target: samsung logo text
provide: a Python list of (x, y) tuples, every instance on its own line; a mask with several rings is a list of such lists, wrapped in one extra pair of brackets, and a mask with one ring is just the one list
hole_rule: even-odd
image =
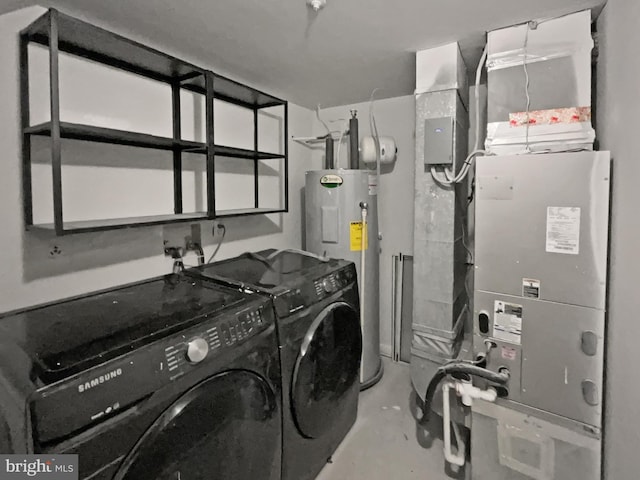
[(100, 385), (122, 375), (122, 368), (117, 369), (112, 371), (86, 382), (82, 383), (78, 385), (78, 389), (79, 393), (82, 393)]

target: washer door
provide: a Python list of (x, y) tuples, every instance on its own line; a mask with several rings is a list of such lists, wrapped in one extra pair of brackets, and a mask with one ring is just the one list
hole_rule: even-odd
[(313, 322), (304, 339), (294, 368), (291, 391), (291, 400), (294, 419), (301, 433), (308, 438), (318, 438), (327, 432), (333, 430), (342, 419), (340, 414), (344, 403), (352, 398), (353, 389), (359, 389), (359, 373), (362, 349), (362, 340), (359, 316), (356, 310), (344, 302), (338, 302), (330, 305), (321, 312)]
[(281, 418), (275, 394), (266, 381), (257, 375), (246, 371), (229, 371), (209, 378), (188, 391), (161, 415), (141, 438), (122, 464), (114, 480), (175, 480), (210, 479), (231, 480), (278, 479), (280, 475), (281, 441)]

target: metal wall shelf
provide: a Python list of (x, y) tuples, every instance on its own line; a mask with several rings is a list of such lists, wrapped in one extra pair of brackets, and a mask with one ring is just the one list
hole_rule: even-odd
[[(209, 218), (206, 212), (190, 213), (148, 216), (108, 219), (104, 219), (64, 222), (64, 233), (78, 233), (117, 229), (128, 228), (139, 226), (149, 226), (170, 223), (175, 223), (204, 220)], [(38, 229), (56, 231), (56, 225), (52, 223), (34, 225), (33, 227)]]
[(263, 160), (284, 158), (284, 155), (258, 151), (225, 146), (218, 145), (214, 145), (214, 153), (220, 156), (238, 158)]
[(244, 216), (248, 214), (268, 214), (279, 213), (283, 211), (279, 209), (263, 208), (247, 208), (245, 209), (233, 209), (220, 211), (216, 213), (216, 218), (220, 218), (233, 217)]
[[(180, 149), (178, 150), (206, 153), (207, 145), (203, 143), (188, 141), (162, 137), (146, 134), (105, 128), (88, 125), (60, 122), (59, 126), (61, 138), (116, 144), (156, 149), (167, 150)], [(25, 128), (25, 133), (30, 135), (51, 136), (52, 128), (52, 123), (49, 122)]]
[[(252, 109), (258, 109), (274, 107), (283, 105), (284, 101), (278, 98), (247, 86), (212, 72), (213, 76), (213, 94), (216, 99), (232, 103)], [(182, 88), (202, 94), (206, 94), (206, 87), (204, 79), (200, 76), (195, 75), (190, 78), (182, 80)]]
[[(178, 149), (184, 152), (207, 154), (207, 145), (203, 143), (156, 136), (148, 134), (111, 129), (89, 125), (60, 122), (60, 134), (61, 138), (116, 144), (163, 150), (171, 150)], [(216, 155), (235, 158), (267, 160), (284, 158), (284, 155), (219, 145), (214, 145), (213, 149)], [(26, 128), (24, 133), (31, 135), (44, 136), (51, 136), (52, 125), (51, 121)]]
[[(20, 33), (21, 100), (23, 141), (23, 179), (25, 224), (28, 229), (37, 228), (56, 231), (56, 235), (208, 219), (223, 217), (288, 212), (288, 105), (285, 101), (108, 31), (61, 13), (54, 9), (50, 9)], [(162, 150), (173, 151), (173, 181), (174, 214), (154, 216), (84, 221), (64, 221), (62, 206), (62, 165), (61, 138)], [(59, 52), (64, 52), (169, 84), (172, 92), (172, 112), (173, 134), (171, 138), (81, 124), (62, 122), (60, 118), (59, 69)], [(216, 211), (215, 186), (215, 156), (254, 160), (254, 208), (222, 211)], [(31, 170), (31, 140), (33, 136), (46, 136), (50, 138), (53, 191), (53, 223), (33, 225)], [(254, 127), (254, 149), (244, 149), (215, 144), (213, 99), (232, 103), (253, 111)], [(50, 122), (35, 125), (30, 125), (29, 74), (28, 46), (32, 42), (48, 47), (49, 54)], [(206, 212), (182, 213), (182, 153), (206, 154), (207, 190)], [(183, 89), (204, 95), (206, 104), (206, 142), (195, 142), (182, 139), (180, 94)], [(284, 206), (278, 210), (259, 206), (259, 161), (280, 159), (284, 161)], [(284, 110), (284, 150), (282, 154), (258, 151), (258, 110), (281, 106)]]

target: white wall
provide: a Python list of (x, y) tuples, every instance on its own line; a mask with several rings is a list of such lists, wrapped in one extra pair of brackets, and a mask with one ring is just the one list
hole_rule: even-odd
[[(22, 215), (21, 163), (19, 89), (18, 32), (45, 11), (41, 7), (33, 7), (0, 16), (0, 91), (0, 163), (3, 169), (0, 178), (0, 222), (0, 245), (3, 251), (3, 261), (0, 270), (0, 313), (11, 310), (167, 273), (171, 270), (172, 261), (163, 255), (163, 240), (181, 241), (192, 232), (188, 224), (138, 228), (58, 237), (46, 232), (25, 232)], [(75, 141), (75, 154), (64, 157), (73, 161), (65, 169), (65, 204), (68, 212), (79, 218), (88, 215), (88, 196), (102, 197), (104, 201), (96, 213), (105, 217), (135, 209), (146, 212), (172, 207), (159, 203), (172, 196), (171, 188), (158, 197), (157, 181), (170, 179), (170, 170), (158, 166), (168, 162), (167, 153), (133, 149), (126, 147), (92, 145)], [(64, 59), (62, 78), (63, 120), (88, 122), (114, 128), (139, 128), (149, 133), (169, 135), (170, 128), (159, 120), (167, 117), (168, 92), (139, 78), (134, 80), (119, 72), (81, 65), (77, 61)], [(313, 160), (310, 150), (291, 141), (289, 152), (290, 210), (289, 214), (226, 219), (227, 237), (218, 255), (222, 258), (268, 247), (301, 247), (301, 190), (304, 183), (304, 171), (320, 167), (319, 159)], [(33, 68), (36, 80), (33, 85), (34, 123), (46, 119), (47, 92), (46, 87), (46, 65)], [(313, 127), (313, 112), (295, 105), (289, 105), (289, 135), (307, 136)], [(44, 203), (51, 188), (43, 180), (48, 169), (41, 164), (34, 168), (35, 206), (50, 213), (50, 206)], [(201, 222), (202, 236), (207, 256), (215, 248), (211, 222)], [(244, 192), (237, 193), (236, 184), (227, 176), (226, 189), (228, 202), (247, 200)], [(88, 83), (80, 81), (79, 68), (86, 75), (108, 75), (88, 89)], [(192, 106), (192, 134), (196, 139), (203, 124), (197, 120), (199, 110)], [(230, 144), (244, 127), (239, 121), (230, 120)], [(264, 193), (277, 192), (279, 181), (267, 177)], [(263, 123), (272, 130), (279, 123), (276, 116)], [(266, 145), (260, 147), (268, 150), (281, 149), (283, 145)], [(135, 117), (135, 126), (122, 123)], [(46, 142), (36, 142), (40, 145), (33, 150), (44, 149)], [(137, 168), (126, 166), (135, 161)], [(194, 168), (194, 176), (203, 172)], [(228, 175), (240, 175), (235, 170)]]
[[(379, 227), (382, 234), (380, 265), (380, 332), (381, 352), (390, 356), (392, 345), (391, 318), (392, 314), (391, 295), (392, 255), (400, 253), (407, 255), (413, 255), (414, 162), (415, 154), (415, 98), (411, 95), (374, 101), (374, 112), (379, 136), (390, 136), (395, 138), (398, 150), (398, 158), (394, 165), (382, 166), (378, 197)], [(360, 138), (371, 134), (369, 120), (370, 102), (328, 108), (321, 110), (321, 118), (328, 123), (331, 130), (339, 130), (345, 128), (345, 122), (350, 116), (350, 110), (355, 109), (358, 113)], [(337, 166), (348, 169), (348, 154), (349, 148), (348, 137), (344, 137)], [(316, 162), (324, 160), (324, 149), (315, 152)], [(326, 135), (326, 130), (319, 129), (316, 121), (316, 132)], [(337, 145), (334, 150), (337, 156)]]
[(640, 131), (640, 89), (637, 82), (640, 77), (640, 58), (637, 53), (640, 37), (637, 21), (640, 16), (640, 3), (636, 0), (613, 0), (607, 4), (598, 22), (598, 31), (600, 42), (600, 56), (598, 64), (597, 118), (597, 136), (603, 149), (611, 150), (613, 159), (612, 213), (610, 264), (607, 373), (607, 392), (605, 418), (605, 477), (609, 480), (627, 480), (638, 478), (637, 454), (640, 441), (640, 391), (636, 364), (640, 331), (639, 301), (637, 293), (640, 237), (640, 219), (637, 212), (640, 201), (640, 162), (637, 138)]

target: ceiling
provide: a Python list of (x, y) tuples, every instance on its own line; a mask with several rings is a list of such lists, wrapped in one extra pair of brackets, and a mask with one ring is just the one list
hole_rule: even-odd
[(343, 105), (367, 100), (373, 88), (381, 88), (376, 97), (392, 97), (413, 93), (415, 86), (415, 51), (459, 40), (469, 69), (475, 69), (484, 41), (484, 32), (535, 18), (550, 17), (598, 5), (605, 0), (327, 0), (327, 7), (316, 14), (306, 6), (305, 0), (133, 0), (122, 1), (87, 0), (4, 0), (0, 11), (29, 4), (55, 5), (65, 12), (82, 17), (92, 22), (282, 97), (306, 107)]

